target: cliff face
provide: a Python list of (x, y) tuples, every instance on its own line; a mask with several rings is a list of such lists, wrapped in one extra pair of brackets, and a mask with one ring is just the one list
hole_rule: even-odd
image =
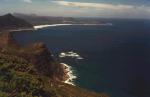
[(65, 74), (64, 70), (62, 65), (56, 62), (52, 56), (52, 54), (51, 53), (43, 43), (36, 43), (23, 48), (24, 47), (20, 47), (13, 38), (11, 33), (5, 32), (7, 33), (2, 33), (0, 36), (0, 53), (8, 54), (13, 55), (15, 55), (21, 57), (25, 59), (31, 64), (33, 64), (35, 69), (36, 69), (37, 73), (42, 74), (51, 78), (57, 81), (63, 80), (63, 77)]
[(38, 73), (48, 76), (53, 79), (57, 81), (61, 81), (63, 80), (63, 76), (65, 76), (65, 72), (64, 71), (63, 66), (56, 61), (53, 59), (55, 58), (53, 58), (51, 53), (43, 43), (35, 43), (35, 44), (25, 47), (27, 48), (22, 48), (20, 51), (20, 56), (26, 59), (32, 64), (34, 64), (34, 66), (38, 72)]
[(33, 29), (33, 26), (29, 23), (22, 19), (15, 17), (14, 16), (10, 14), (7, 14), (3, 16), (0, 16), (0, 31), (7, 31), (12, 30), (27, 29)]
[[(13, 39), (12, 34), (9, 33), (9, 32), (5, 32), (0, 34), (0, 47), (5, 47), (5, 46), (12, 46), (12, 47), (17, 47), (17, 44), (16, 41)], [(5, 34), (4, 34), (5, 33)]]

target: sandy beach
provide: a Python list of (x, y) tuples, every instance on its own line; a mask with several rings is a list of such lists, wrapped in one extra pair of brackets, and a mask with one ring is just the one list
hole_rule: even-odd
[(50, 25), (40, 25), (34, 26), (35, 31), (36, 30), (48, 27), (60, 26), (71, 25), (73, 24), (52, 24)]
[(44, 25), (38, 25), (34, 26), (35, 31), (36, 30), (48, 27), (63, 26), (73, 25), (77, 25), (90, 26), (100, 25), (103, 26), (112, 26), (112, 23), (103, 23), (101, 24), (58, 24)]

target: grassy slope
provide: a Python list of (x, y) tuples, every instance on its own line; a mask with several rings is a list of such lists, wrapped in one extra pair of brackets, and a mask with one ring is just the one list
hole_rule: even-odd
[(97, 94), (93, 92), (90, 92), (86, 90), (76, 87), (59, 82), (54, 82), (49, 78), (45, 76), (39, 74), (38, 71), (36, 71), (32, 64), (28, 64), (28, 63), (25, 59), (17, 57), (18, 56), (4, 54), (0, 54), (0, 97), (108, 97), (104, 94)]

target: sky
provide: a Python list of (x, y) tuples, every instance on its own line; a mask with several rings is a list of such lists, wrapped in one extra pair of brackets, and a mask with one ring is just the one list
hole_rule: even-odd
[(54, 16), (73, 17), (91, 17), (110, 18), (129, 18), (150, 19), (150, 0), (0, 0), (0, 14), (13, 13), (17, 13), (34, 14), (46, 16)]

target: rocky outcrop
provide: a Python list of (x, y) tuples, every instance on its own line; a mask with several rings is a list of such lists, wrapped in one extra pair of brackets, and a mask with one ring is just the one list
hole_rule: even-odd
[(51, 53), (45, 45), (46, 44), (40, 43), (35, 43), (35, 44), (25, 47), (27, 48), (22, 48), (20, 52), (20, 56), (26, 59), (32, 64), (34, 64), (34, 66), (38, 72), (38, 73), (48, 76), (53, 79), (57, 81), (59, 81), (63, 80), (63, 76), (65, 76), (65, 72), (62, 65), (57, 62), (53, 57)]
[(47, 76), (56, 81), (62, 81), (65, 75), (65, 72), (63, 66), (56, 61), (55, 60), (52, 56), (51, 52), (49, 50), (46, 46), (45, 44), (41, 43), (37, 43), (30, 45), (26, 47), (20, 47), (13, 38), (12, 33), (8, 33), (9, 32), (5, 33), (2, 33), (0, 36), (0, 53), (8, 54), (17, 56), (25, 59), (31, 64), (33, 64), (34, 67), (37, 73)]
[(0, 36), (0, 47), (4, 47), (9, 46), (14, 47), (18, 47), (18, 46), (15, 40), (12, 35), (13, 34), (11, 34), (8, 32), (3, 32), (5, 33), (1, 33)]

